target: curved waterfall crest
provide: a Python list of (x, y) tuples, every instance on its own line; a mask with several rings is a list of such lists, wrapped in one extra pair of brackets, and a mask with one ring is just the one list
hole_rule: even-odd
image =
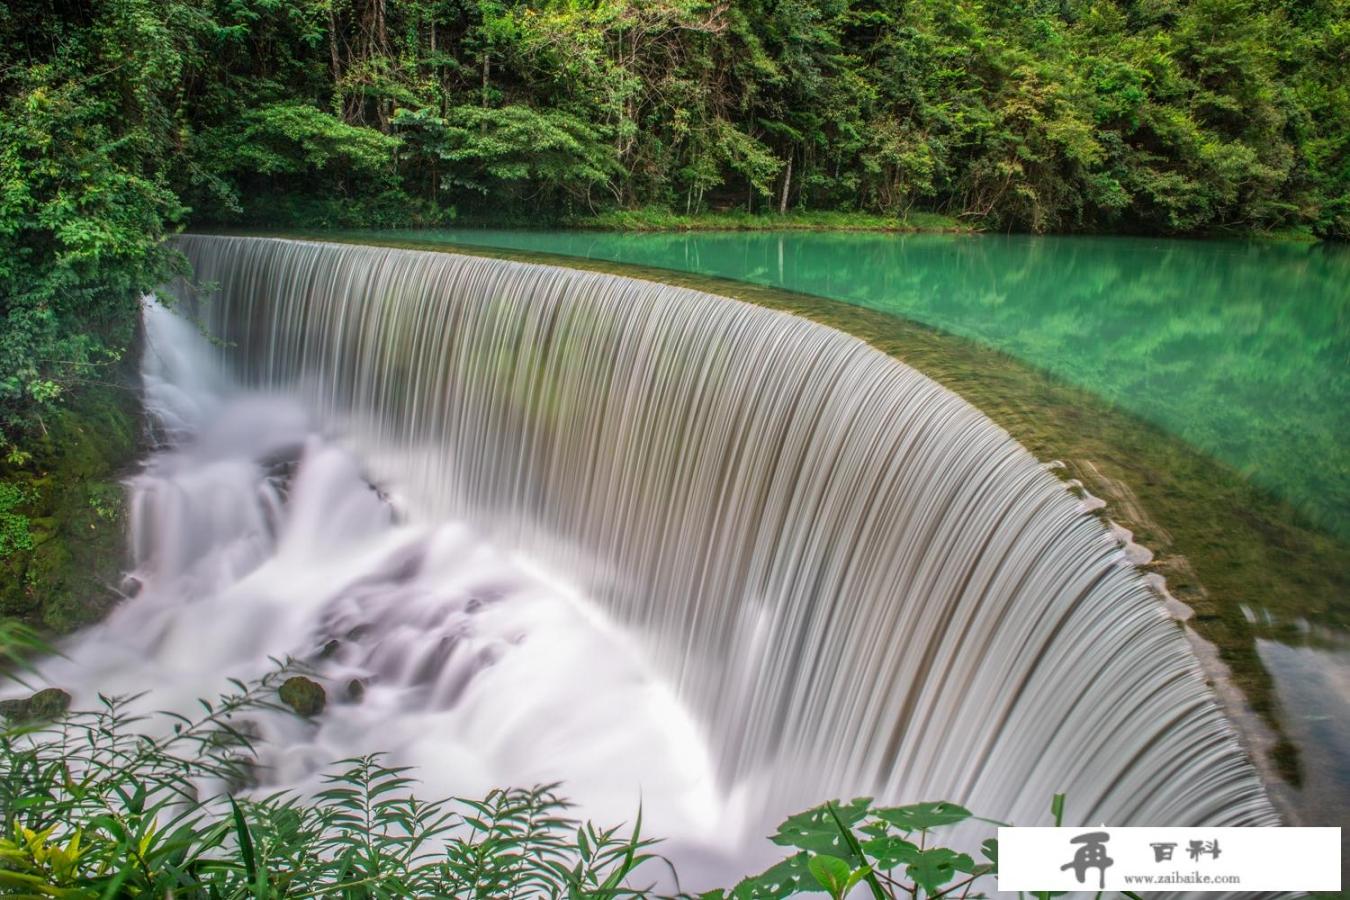
[(786, 808), (855, 790), (908, 800), (948, 798), (1002, 819), (1041, 823), (1051, 794), (1067, 793), (1070, 821), (1173, 825), (1274, 823), (1275, 815), (1231, 728), (1215, 705), (1183, 636), (1103, 526), (1021, 446), (964, 400), (858, 339), (784, 313), (677, 287), (606, 274), (443, 253), (279, 239), (187, 235), (176, 239), (200, 282), (216, 288), (196, 309), (225, 343), (220, 354), (246, 385), (298, 391), (320, 420), (352, 446), (412, 518), (461, 517), (591, 598), (631, 636), (706, 732), (720, 779), (750, 786)]

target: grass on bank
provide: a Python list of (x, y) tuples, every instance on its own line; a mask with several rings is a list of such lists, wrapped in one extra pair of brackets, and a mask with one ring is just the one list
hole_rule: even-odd
[(768, 231), (800, 230), (822, 231), (925, 232), (968, 233), (978, 230), (973, 224), (941, 214), (915, 211), (899, 217), (857, 212), (842, 212), (818, 210), (798, 210), (785, 213), (748, 213), (743, 210), (711, 211), (684, 215), (657, 206), (633, 210), (617, 210), (570, 218), (561, 223), (566, 227), (595, 230), (636, 231), (696, 231), (719, 230)]
[[(542, 224), (538, 218), (469, 216), (447, 220), (445, 226), (512, 229), (562, 228), (589, 231), (610, 231), (639, 233), (705, 231), (794, 231), (976, 234), (986, 230), (978, 220), (913, 209), (903, 215), (888, 215), (864, 212), (796, 209), (782, 214), (771, 212), (748, 213), (743, 209), (710, 210), (689, 214), (677, 212), (664, 207), (650, 206), (634, 209), (620, 209), (567, 217)], [(1308, 227), (1291, 227), (1282, 229), (1213, 229), (1195, 237), (1277, 243), (1318, 243), (1323, 240)]]

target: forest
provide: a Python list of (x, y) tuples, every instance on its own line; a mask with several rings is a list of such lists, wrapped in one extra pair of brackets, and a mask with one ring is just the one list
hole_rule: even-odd
[(896, 218), (934, 211), (981, 229), (1199, 234), (1292, 231), (1329, 238), (1350, 235), (1350, 17), (1345, 0), (876, 0), (129, 0), (14, 0), (0, 9), (0, 419), (9, 443), (41, 407), (124, 348), (137, 296), (173, 271), (176, 261), (160, 240), (186, 224), (371, 227), (469, 221), (585, 224), (587, 219), (632, 209), (682, 213), (844, 211)]

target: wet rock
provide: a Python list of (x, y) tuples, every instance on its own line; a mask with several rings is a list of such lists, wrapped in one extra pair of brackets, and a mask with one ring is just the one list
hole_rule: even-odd
[(360, 703), (364, 697), (365, 691), (365, 686), (359, 679), (353, 679), (346, 685), (346, 697), (349, 702), (356, 703)]
[(301, 676), (293, 676), (284, 682), (278, 692), (280, 699), (299, 715), (307, 718), (316, 716), (323, 712), (326, 705), (326, 694), (323, 687), (311, 679)]
[(49, 688), (37, 692), (28, 698), (0, 701), (0, 715), (14, 723), (45, 722), (58, 719), (68, 711), (71, 703), (71, 697), (66, 691), (55, 688)]

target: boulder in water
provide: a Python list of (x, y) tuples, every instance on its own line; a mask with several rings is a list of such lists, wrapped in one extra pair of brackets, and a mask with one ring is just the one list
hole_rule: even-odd
[(0, 701), (0, 715), (16, 723), (41, 722), (51, 721), (61, 717), (70, 708), (71, 696), (66, 691), (56, 688), (48, 688), (39, 691), (27, 698)]
[(321, 714), (326, 706), (326, 694), (324, 688), (316, 682), (303, 676), (293, 676), (284, 682), (278, 692), (280, 699), (299, 715), (308, 718)]

